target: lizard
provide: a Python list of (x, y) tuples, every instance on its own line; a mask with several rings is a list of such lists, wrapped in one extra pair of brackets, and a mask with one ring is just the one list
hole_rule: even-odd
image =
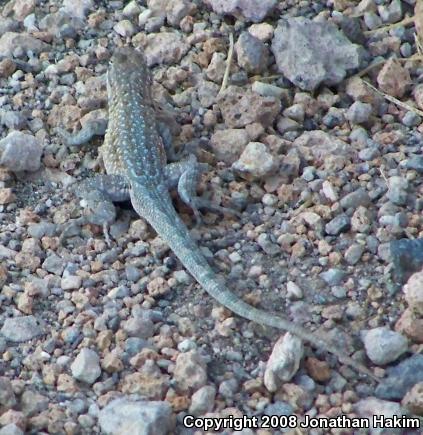
[(237, 315), (259, 324), (289, 332), (315, 347), (333, 354), (342, 362), (375, 380), (380, 381), (367, 367), (345, 354), (328, 340), (300, 325), (294, 323), (287, 318), (272, 314), (249, 304), (239, 297), (220, 281), (174, 208), (169, 191), (169, 186), (176, 183), (180, 197), (196, 212), (201, 205), (192, 186), (198, 176), (200, 164), (191, 156), (183, 162), (166, 164), (166, 154), (165, 145), (159, 133), (151, 92), (152, 78), (142, 50), (127, 47), (116, 48), (110, 60), (107, 75), (109, 121), (103, 144), (100, 149), (106, 173), (83, 181), (79, 189), (87, 194), (96, 190), (95, 199), (100, 202), (124, 201), (129, 199), (136, 213), (147, 221), (161, 238), (165, 241), (187, 270), (212, 298)]

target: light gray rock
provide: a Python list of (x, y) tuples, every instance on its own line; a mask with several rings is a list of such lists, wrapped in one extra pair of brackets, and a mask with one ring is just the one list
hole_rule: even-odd
[(317, 22), (301, 17), (282, 19), (275, 30), (271, 48), (274, 54), (279, 71), (297, 86), (304, 90), (312, 91), (317, 88), (320, 84), (333, 85), (340, 83), (346, 76), (348, 71), (358, 68), (361, 63), (363, 51), (361, 47), (350, 42), (337, 28), (334, 24), (327, 22)]
[(197, 390), (191, 397), (191, 404), (189, 409), (189, 413), (196, 416), (204, 414), (213, 410), (214, 405), (214, 401), (216, 393), (216, 388), (213, 386), (206, 385)]
[(112, 401), (99, 412), (99, 424), (103, 434), (110, 435), (166, 435), (171, 432), (174, 426), (171, 407), (169, 403), (165, 401), (138, 401), (123, 397)]
[(364, 246), (360, 244), (356, 243), (355, 243), (348, 247), (348, 248), (345, 252), (345, 260), (348, 264), (353, 265), (357, 263), (360, 259), (364, 251)]
[(5, 32), (0, 38), (0, 56), (8, 57), (12, 57), (15, 50), (18, 46), (24, 53), (31, 52), (38, 55), (41, 52), (50, 50), (51, 46), (32, 36), (28, 34), (24, 33), (10, 32)]
[(423, 317), (423, 271), (419, 271), (411, 275), (403, 289), (405, 296), (406, 301), (416, 314)]
[(0, 429), (0, 435), (24, 435), (24, 431), (14, 423), (10, 423)]
[(287, 333), (278, 339), (274, 346), (271, 354), (267, 363), (264, 375), (264, 384), (270, 392), (274, 392), (285, 382), (289, 382), (294, 376), (298, 370), (302, 358), (304, 353), (304, 348), (302, 340), (295, 336), (289, 333)]
[(386, 194), (388, 198), (393, 204), (398, 205), (405, 205), (407, 201), (408, 187), (408, 182), (405, 178), (398, 176), (393, 176), (389, 178), (389, 188)]
[(206, 364), (200, 354), (195, 349), (188, 352), (179, 354), (176, 360), (174, 375), (174, 379), (182, 391), (187, 391), (191, 389), (195, 390), (200, 388), (206, 384), (207, 376)]
[(401, 121), (402, 121), (403, 124), (408, 127), (414, 127), (420, 124), (422, 120), (421, 116), (420, 116), (416, 113), (412, 111), (407, 111)]
[(195, 7), (193, 3), (187, 0), (174, 0), (167, 3), (166, 13), (167, 21), (171, 26), (175, 27), (179, 26), (182, 19), (188, 15), (192, 14), (195, 10)]
[(378, 365), (384, 365), (394, 361), (405, 352), (408, 350), (408, 340), (402, 335), (385, 327), (378, 327), (363, 333), (364, 337), (363, 339), (367, 355), (372, 362)]
[(53, 253), (51, 253), (44, 261), (42, 265), (42, 268), (49, 272), (59, 276), (61, 275), (64, 269), (64, 263), (62, 258), (57, 255)]
[(135, 27), (130, 20), (125, 19), (118, 22), (113, 28), (115, 32), (119, 35), (123, 37), (129, 37), (133, 36), (136, 32), (136, 28)]
[(101, 374), (100, 361), (98, 354), (93, 350), (87, 348), (83, 348), (79, 353), (72, 364), (71, 367), (72, 376), (76, 379), (80, 381), (84, 382), (88, 384), (93, 384)]
[(355, 101), (349, 108), (346, 113), (345, 117), (353, 124), (360, 124), (368, 122), (373, 110), (371, 105), (367, 103), (364, 103), (360, 101)]
[(227, 400), (231, 400), (234, 398), (234, 394), (239, 390), (239, 383), (235, 378), (232, 378), (224, 380), (219, 384), (219, 390), (218, 388), (219, 395), (226, 399)]
[(22, 316), (10, 318), (6, 319), (0, 331), (3, 336), (8, 340), (14, 342), (23, 342), (28, 341), (45, 333), (42, 327), (34, 316), (30, 315), (31, 316)]
[(94, 4), (93, 0), (63, 0), (62, 5), (65, 12), (71, 16), (83, 19), (87, 16), (90, 11), (94, 9)]
[(140, 14), (142, 11), (141, 7), (138, 4), (137, 0), (132, 0), (124, 7), (122, 12), (123, 16), (128, 17), (133, 17)]
[(356, 152), (349, 144), (337, 137), (329, 134), (321, 130), (313, 130), (304, 132), (293, 142), (292, 147), (298, 150), (308, 161), (312, 161), (314, 166), (336, 157), (343, 160), (355, 156)]
[(62, 290), (76, 290), (80, 288), (82, 283), (82, 279), (79, 275), (75, 275), (65, 274), (67, 275), (62, 277), (60, 285), (61, 285)]
[(43, 149), (37, 138), (31, 135), (17, 131), (13, 131), (0, 141), (0, 164), (15, 172), (26, 171), (37, 171), (40, 167), (40, 162)]
[(214, 12), (220, 15), (232, 15), (238, 18), (245, 18), (248, 20), (258, 23), (262, 21), (272, 10), (275, 6), (277, 2), (276, 0), (204, 0), (204, 3), (208, 4), (212, 8)]
[(296, 103), (288, 107), (283, 111), (283, 115), (292, 119), (298, 122), (303, 122), (305, 117), (305, 113), (304, 106), (301, 104)]
[(129, 337), (138, 337), (144, 339), (154, 336), (154, 325), (152, 321), (146, 318), (140, 317), (132, 317), (123, 323), (123, 329), (127, 332)]
[(258, 142), (250, 142), (246, 147), (239, 159), (232, 165), (232, 169), (236, 172), (243, 178), (248, 180), (255, 179), (260, 179), (272, 173), (276, 166), (276, 160), (268, 150), (265, 144)]
[(13, 129), (20, 130), (24, 128), (27, 124), (27, 120), (25, 116), (21, 113), (16, 111), (8, 110), (0, 110), (0, 124), (5, 125), (9, 129)]
[(343, 109), (338, 108), (334, 107), (331, 107), (323, 118), (322, 121), (326, 126), (330, 128), (334, 128), (336, 126), (342, 125), (345, 121), (345, 110)]

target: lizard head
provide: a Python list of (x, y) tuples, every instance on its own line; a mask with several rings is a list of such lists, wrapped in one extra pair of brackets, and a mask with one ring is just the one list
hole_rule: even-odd
[(108, 87), (112, 89), (118, 89), (126, 86), (131, 83), (136, 86), (138, 85), (145, 86), (146, 79), (148, 81), (149, 74), (147, 69), (147, 65), (143, 53), (133, 48), (127, 47), (122, 47), (115, 50), (111, 58), (107, 74)]

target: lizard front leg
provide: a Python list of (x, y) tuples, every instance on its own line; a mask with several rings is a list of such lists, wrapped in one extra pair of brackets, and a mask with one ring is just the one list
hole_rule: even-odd
[(129, 199), (129, 187), (124, 177), (117, 175), (100, 175), (95, 177), (87, 179), (77, 185), (75, 189), (76, 195), (82, 199), (82, 204), (84, 207), (84, 215), (68, 223), (63, 230), (60, 236), (60, 243), (63, 244), (66, 239), (70, 236), (71, 231), (84, 225), (89, 224), (102, 225), (106, 242), (110, 247), (110, 239), (108, 231), (109, 226), (116, 220), (116, 209), (113, 202), (121, 202)]

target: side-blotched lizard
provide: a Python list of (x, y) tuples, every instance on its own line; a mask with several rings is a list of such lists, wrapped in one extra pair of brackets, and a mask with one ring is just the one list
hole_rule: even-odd
[(108, 126), (101, 152), (107, 174), (84, 181), (79, 188), (83, 195), (92, 195), (93, 190), (96, 202), (124, 201), (129, 198), (135, 211), (142, 217), (147, 220), (161, 238), (166, 242), (188, 271), (214, 299), (233, 312), (246, 319), (292, 333), (317, 348), (325, 350), (337, 356), (339, 360), (374, 379), (378, 379), (371, 371), (316, 334), (286, 319), (253, 307), (231, 292), (225, 285), (220, 282), (175, 210), (168, 190), (170, 186), (176, 184), (181, 198), (185, 202), (197, 213), (198, 207), (202, 206), (195, 194), (194, 182), (198, 173), (198, 164), (195, 159), (189, 158), (185, 162), (166, 165), (166, 154), (162, 139), (159, 134), (151, 93), (152, 78), (142, 53), (132, 48), (120, 48), (115, 50), (111, 60), (107, 75), (109, 118)]

